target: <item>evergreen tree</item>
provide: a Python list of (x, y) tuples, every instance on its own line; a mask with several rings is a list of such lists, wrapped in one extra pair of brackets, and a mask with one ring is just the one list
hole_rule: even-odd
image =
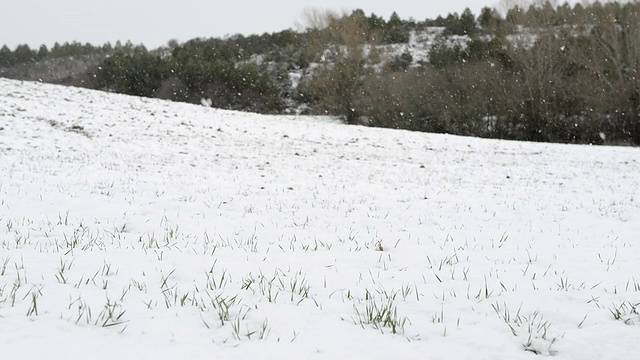
[(53, 57), (58, 57), (62, 56), (60, 43), (57, 42), (56, 41), (50, 51), (50, 55)]
[(460, 26), (460, 19), (458, 14), (456, 13), (450, 13), (446, 18), (444, 21), (445, 26), (445, 30), (444, 34), (447, 35), (463, 35), (463, 32)]
[(0, 50), (0, 67), (7, 67), (12, 66), (15, 62), (15, 57), (13, 53), (10, 48), (6, 45), (4, 45)]
[(502, 20), (499, 13), (494, 9), (488, 7), (484, 7), (481, 11), (480, 15), (478, 17), (478, 25), (485, 31), (490, 32), (495, 30), (500, 24)]
[(368, 28), (371, 30), (382, 30), (386, 28), (387, 24), (384, 18), (378, 16), (373, 13), (372, 13), (370, 17), (368, 19)]
[(49, 55), (49, 51), (46, 45), (44, 44), (42, 45), (41, 45), (38, 51), (38, 60), (40, 60), (44, 59)]
[(102, 47), (102, 53), (105, 54), (110, 54), (113, 50), (113, 48), (110, 42), (106, 42)]
[(440, 27), (445, 27), (447, 23), (447, 20), (440, 15), (433, 21), (433, 26)]
[(404, 24), (396, 12), (393, 12), (386, 26), (385, 32), (384, 39), (386, 43), (408, 43), (410, 36), (409, 31), (405, 28)]
[(18, 63), (22, 63), (33, 62), (35, 59), (35, 54), (26, 43), (21, 45), (18, 45), (15, 51), (14, 52), (15, 62)]
[(460, 17), (459, 23), (460, 31), (460, 35), (468, 35), (470, 36), (476, 34), (476, 25), (475, 16), (469, 8), (466, 8)]
[(151, 97), (160, 86), (168, 74), (166, 63), (159, 57), (140, 50), (135, 54), (132, 55), (119, 52), (104, 60), (98, 68), (96, 75), (96, 84), (99, 89), (112, 91), (131, 95)]

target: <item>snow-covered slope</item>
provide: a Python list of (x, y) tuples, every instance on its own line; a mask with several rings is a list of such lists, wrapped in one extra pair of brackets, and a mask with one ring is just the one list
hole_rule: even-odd
[(0, 348), (4, 357), (27, 359), (113, 358), (158, 359), (526, 359), (542, 353), (564, 359), (631, 359), (640, 354), (640, 149), (509, 142), (347, 126), (326, 118), (262, 116), (56, 86), (0, 79)]

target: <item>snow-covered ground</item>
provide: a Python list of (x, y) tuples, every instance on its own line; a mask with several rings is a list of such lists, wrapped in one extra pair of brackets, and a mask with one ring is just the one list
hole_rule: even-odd
[(0, 79), (0, 350), (5, 359), (531, 359), (552, 354), (561, 359), (633, 359), (640, 352), (640, 148), (578, 146), (499, 141), (342, 125), (327, 118), (263, 116), (56, 86)]

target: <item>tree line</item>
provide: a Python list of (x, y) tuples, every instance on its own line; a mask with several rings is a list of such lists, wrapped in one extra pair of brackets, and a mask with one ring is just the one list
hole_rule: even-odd
[[(203, 98), (209, 99), (214, 107), (270, 113), (281, 113), (302, 105), (311, 113), (340, 116), (348, 123), (423, 131), (522, 140), (585, 143), (624, 143), (640, 145), (640, 41), (640, 4), (636, 1), (568, 5), (539, 1), (528, 6), (514, 6), (502, 13), (487, 7), (476, 15), (469, 9), (434, 19), (404, 20), (394, 12), (388, 19), (359, 10), (346, 14), (318, 11), (306, 13), (306, 27), (301, 31), (286, 30), (269, 34), (191, 40), (182, 44), (172, 40), (167, 47), (151, 50), (129, 43), (94, 47), (89, 44), (69, 43), (36, 49), (21, 44), (14, 51), (5, 46), (0, 49), (0, 67), (34, 63), (48, 59), (86, 55), (101, 56), (100, 64), (83, 77), (83, 86), (127, 94), (199, 103)], [(438, 33), (431, 45), (428, 62), (416, 62), (409, 50), (388, 60), (383, 60), (381, 55), (388, 44), (409, 44), (412, 34), (435, 29)], [(305, 73), (298, 88), (291, 88), (290, 72)]]
[(0, 67), (9, 67), (15, 65), (29, 63), (35, 63), (42, 60), (57, 58), (98, 54), (107, 55), (116, 52), (131, 52), (135, 46), (130, 42), (126, 42), (124, 45), (119, 41), (113, 46), (109, 43), (99, 46), (95, 46), (89, 43), (69, 42), (63, 44), (55, 43), (50, 49), (44, 44), (37, 49), (33, 49), (27, 44), (18, 45), (13, 51), (7, 45), (3, 45), (0, 49)]
[[(359, 11), (335, 20), (330, 29), (334, 33), (333, 42), (342, 45), (336, 48), (338, 57), (300, 87), (300, 96), (312, 101), (317, 112), (342, 115), (348, 123), (364, 123), (375, 126), (486, 137), (538, 141), (581, 143), (623, 143), (640, 145), (640, 21), (640, 6), (638, 2), (577, 5), (571, 8), (566, 4), (555, 7), (547, 2), (535, 6), (511, 8), (504, 17), (487, 7), (476, 18), (467, 8), (462, 16), (451, 15), (441, 21), (447, 26), (431, 47), (429, 63), (421, 66), (386, 66), (381, 72), (366, 64), (377, 61), (373, 55), (362, 50), (367, 31), (366, 20)], [(466, 42), (450, 42), (450, 34), (465, 34)]]

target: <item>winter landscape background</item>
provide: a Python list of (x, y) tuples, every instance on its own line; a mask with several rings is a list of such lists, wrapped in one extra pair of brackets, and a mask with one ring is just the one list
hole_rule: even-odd
[(32, 48), (26, 44), (0, 48), (0, 76), (14, 79), (40, 81), (79, 86), (119, 93), (200, 104), (204, 98), (212, 107), (272, 114), (304, 114), (336, 116), (351, 124), (480, 137), (545, 142), (620, 145), (640, 145), (640, 21), (640, 1), (577, 2), (504, 0), (505, 7), (494, 9), (486, 6), (477, 14), (468, 9), (428, 19), (402, 18), (396, 13), (382, 16), (359, 9), (344, 13), (312, 8), (301, 17), (299, 28), (264, 34), (237, 34), (219, 38), (197, 38), (182, 43), (167, 39), (167, 45), (154, 49), (123, 40), (115, 43), (93, 44), (68, 41)]
[(302, 28), (271, 33), (194, 39), (151, 49), (127, 41), (97, 45), (68, 42), (33, 49), (26, 44), (0, 48), (0, 349), (7, 358), (46, 359), (207, 359), (530, 359), (550, 356), (561, 359), (635, 359), (640, 353), (640, 175), (640, 1), (566, 3), (535, 1), (514, 3), (500, 12), (489, 7), (474, 15), (469, 9), (433, 19), (403, 19), (394, 12), (388, 19), (359, 9), (341, 13), (316, 9), (306, 12)]

